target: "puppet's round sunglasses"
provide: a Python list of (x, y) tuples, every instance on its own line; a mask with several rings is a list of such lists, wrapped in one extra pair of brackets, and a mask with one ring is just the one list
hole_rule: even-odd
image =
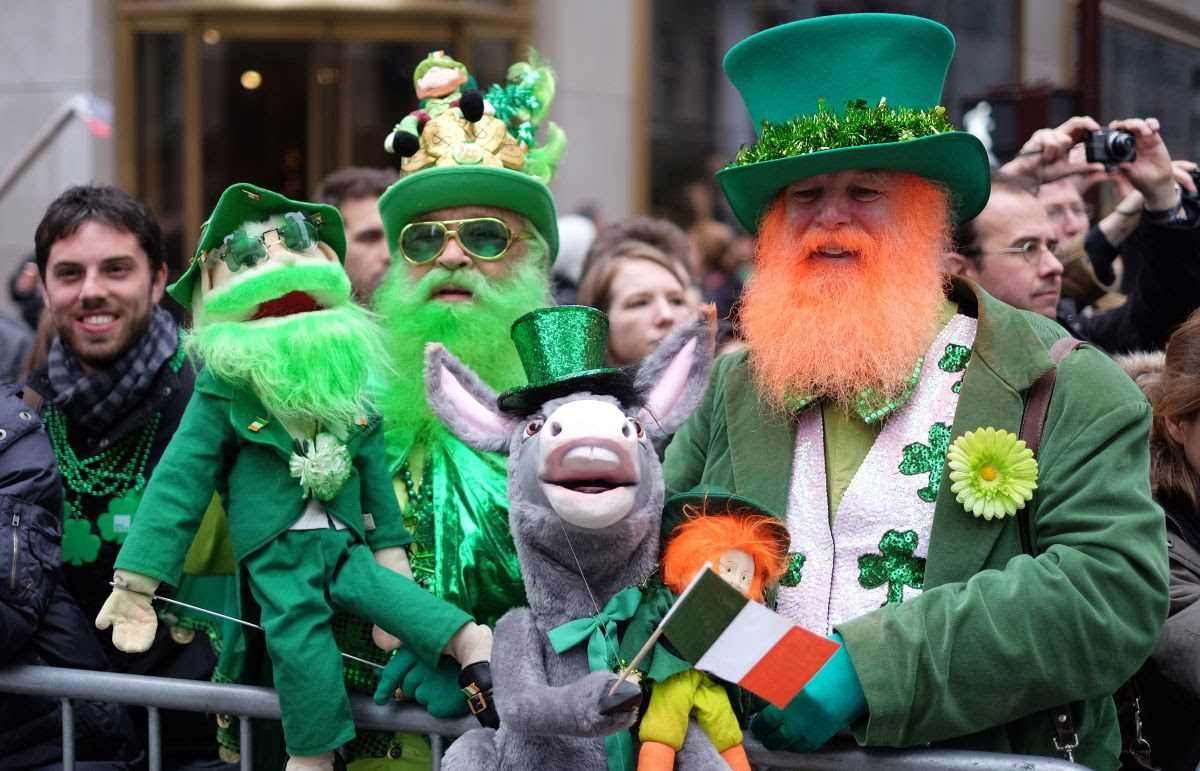
[(251, 234), (244, 228), (240, 228), (225, 237), (222, 244), (216, 251), (215, 256), (226, 264), (231, 272), (236, 272), (242, 268), (253, 268), (267, 257), (267, 236), (274, 233), (283, 245), (291, 251), (302, 252), (317, 244), (323, 223), (320, 215), (314, 214), (308, 217), (299, 212), (290, 212), (283, 215), (284, 222), (280, 226), (255, 235)]
[(467, 219), (413, 222), (403, 228), (399, 237), (400, 250), (406, 260), (415, 265), (424, 265), (438, 258), (444, 251), (450, 238), (454, 238), (465, 253), (476, 260), (495, 261), (504, 257), (514, 242), (531, 237), (531, 233), (514, 234), (506, 222), (496, 217), (479, 217)]

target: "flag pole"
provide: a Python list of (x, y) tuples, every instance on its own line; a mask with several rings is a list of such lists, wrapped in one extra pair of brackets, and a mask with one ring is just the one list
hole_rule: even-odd
[(631, 661), (625, 666), (619, 674), (618, 678), (608, 693), (609, 696), (613, 696), (621, 684), (627, 680), (635, 667), (646, 655), (662, 634), (663, 628), (661, 622)]

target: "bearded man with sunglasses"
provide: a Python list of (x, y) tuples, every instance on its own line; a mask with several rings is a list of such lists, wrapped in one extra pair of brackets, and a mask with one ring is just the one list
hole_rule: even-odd
[(432, 667), (445, 654), (462, 663), (486, 668), (492, 634), (462, 611), (418, 587), (411, 579), (404, 547), (409, 541), (386, 469), (380, 422), (366, 395), (368, 364), (383, 359), (380, 337), (367, 312), (351, 301), (351, 284), (343, 268), (346, 234), (334, 207), (295, 201), (248, 184), (236, 184), (224, 192), (205, 228), (191, 266), (169, 292), (194, 312), (195, 326), (187, 344), (205, 364), (180, 427), (150, 481), (115, 566), (114, 590), (97, 617), (98, 628), (114, 627), (113, 641), (122, 651), (144, 651), (152, 642), (157, 620), (149, 599), (161, 583), (178, 585), (187, 547), (200, 524), (212, 490), (218, 490), (226, 510), (233, 551), (247, 588), (259, 607), (289, 754), (288, 770), (336, 768), (334, 750), (355, 736), (333, 629), (335, 609), (378, 622), (375, 638), (380, 647), (396, 648), (402, 638), (408, 651)]

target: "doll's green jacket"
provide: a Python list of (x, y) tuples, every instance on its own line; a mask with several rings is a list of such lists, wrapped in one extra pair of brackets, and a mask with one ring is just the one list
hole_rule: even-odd
[[(234, 556), (238, 562), (284, 533), (301, 515), (307, 503), (298, 480), (290, 475), (288, 464), (294, 442), (279, 419), (273, 416), (251, 392), (232, 386), (203, 369), (197, 377), (193, 396), (143, 495), (128, 536), (114, 566), (143, 574), (177, 586), (185, 557), (214, 490), (221, 496), (227, 515)], [(387, 467), (380, 421), (376, 415), (351, 428), (347, 443), (353, 466), (350, 476), (336, 496), (323, 504), (328, 512), (346, 526), (373, 550), (410, 543), (412, 535), (405, 529)]]
[[(1133, 382), (1101, 352), (1084, 346), (1062, 361), (1039, 452), (1038, 490), (1029, 505), (1039, 557), (1023, 555), (1015, 516), (989, 521), (971, 516), (950, 491), (949, 473), (942, 475), (930, 537), (923, 594), (900, 604), (890, 604), (838, 626), (868, 701), (868, 714), (853, 726), (859, 744), (894, 748), (932, 744), (963, 749), (1056, 756), (1048, 708), (1071, 701), (1081, 744), (1075, 758), (1091, 768), (1116, 769), (1120, 743), (1112, 695), (1152, 651), (1166, 616), (1168, 569), (1163, 515), (1150, 496), (1147, 436), (1151, 409)], [(796, 438), (795, 423), (759, 401), (744, 352), (717, 361), (706, 399), (670, 444), (663, 467), (669, 496), (705, 482), (751, 497), (775, 512), (785, 512)], [(1047, 351), (1065, 332), (1051, 321), (996, 301), (971, 282), (955, 280), (950, 295), (962, 313), (978, 318), (977, 333), (953, 425), (953, 438), (988, 425), (1018, 434), (1026, 390), (1054, 365)]]

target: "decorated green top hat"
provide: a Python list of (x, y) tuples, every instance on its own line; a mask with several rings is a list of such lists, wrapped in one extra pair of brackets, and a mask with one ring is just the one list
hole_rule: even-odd
[(318, 238), (333, 249), (343, 264), (345, 259), (345, 232), (342, 217), (336, 208), (328, 205), (291, 200), (278, 193), (246, 183), (234, 183), (222, 193), (211, 215), (202, 227), (200, 240), (189, 266), (177, 281), (167, 288), (168, 293), (187, 309), (191, 311), (195, 283), (208, 251), (221, 246), (225, 237), (248, 221), (264, 221), (273, 215), (299, 212), (305, 216), (318, 215), (322, 219)]
[[(493, 85), (486, 96), (495, 108), (495, 117), (484, 115), (479, 123), (470, 125), (461, 115), (452, 112), (427, 122), (421, 132), (424, 157), (419, 164), (409, 157), (401, 165), (401, 178), (386, 191), (378, 204), (389, 248), (395, 255), (401, 230), (420, 215), (443, 208), (461, 206), (487, 206), (511, 210), (527, 218), (547, 242), (549, 264), (556, 258), (559, 245), (556, 208), (548, 184), (565, 149), (565, 135), (554, 123), (547, 124), (547, 142), (533, 146), (538, 125), (524, 118), (519, 127), (514, 125), (515, 115), (526, 115), (522, 108), (543, 116), (555, 94), (554, 72), (531, 50), (527, 66), (510, 66), (510, 82), (515, 72), (523, 73), (513, 82)], [(506, 142), (500, 143), (490, 124), (499, 125)], [(459, 152), (467, 146), (486, 146), (487, 151)], [(446, 125), (444, 121), (456, 121), (462, 130)], [(479, 158), (497, 153), (488, 163)], [(437, 148), (436, 163), (428, 156)]]
[(603, 366), (608, 330), (608, 318), (602, 311), (586, 306), (569, 305), (535, 309), (513, 321), (510, 332), (527, 377), (528, 384), (503, 393), (497, 398), (499, 408), (508, 413), (523, 416), (532, 414), (547, 401), (582, 391), (613, 396), (628, 407), (638, 403), (631, 375), (622, 369)]
[(910, 172), (945, 185), (951, 191), (954, 214), (960, 222), (974, 217), (985, 205), (990, 191), (990, 169), (985, 148), (972, 134), (953, 130), (938, 103), (955, 46), (953, 35), (942, 24), (920, 17), (886, 14), (843, 14), (793, 22), (762, 31), (735, 45), (724, 58), (724, 71), (742, 96), (760, 138), (716, 176), (738, 220), (752, 232), (779, 191), (794, 181), (822, 174), (855, 169), (892, 169)]
[(706, 515), (735, 515), (748, 513), (765, 517), (778, 526), (773, 529), (773, 535), (780, 545), (781, 551), (786, 552), (790, 545), (790, 537), (785, 523), (766, 507), (750, 498), (734, 494), (722, 486), (700, 484), (688, 491), (672, 495), (664, 502), (661, 530), (664, 538), (668, 537), (675, 528), (688, 519), (683, 508), (690, 505), (698, 509), (703, 509)]

